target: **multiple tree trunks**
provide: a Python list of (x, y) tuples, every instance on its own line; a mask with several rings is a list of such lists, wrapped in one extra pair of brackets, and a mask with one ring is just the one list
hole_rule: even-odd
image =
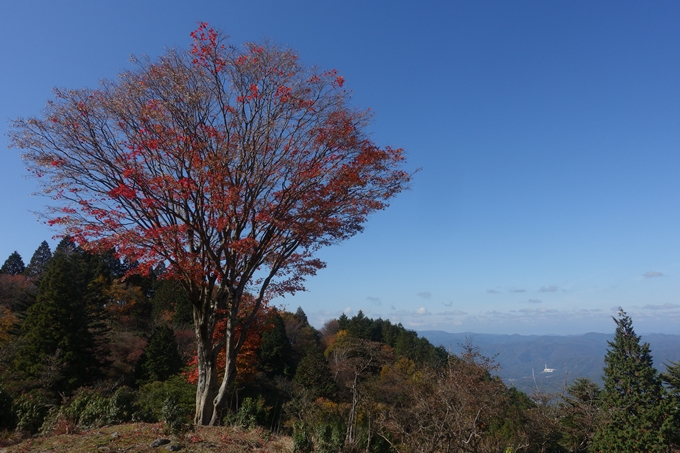
[[(378, 148), (364, 133), (370, 116), (349, 106), (343, 78), (333, 70), (323, 72), (301, 65), (295, 52), (266, 43), (237, 47), (227, 44), (223, 36), (203, 23), (194, 33), (190, 51), (170, 50), (156, 61), (138, 60), (136, 68), (94, 90), (58, 90), (41, 117), (14, 120), (10, 134), (12, 145), (22, 149), (30, 172), (38, 178), (44, 192), (56, 201), (45, 214), (49, 223), (60, 227), (86, 248), (100, 250), (115, 248), (119, 256), (141, 264), (130, 272), (145, 273), (162, 262), (167, 268), (166, 276), (181, 280), (193, 305), (198, 358), (197, 424), (218, 424), (236, 371), (234, 362), (261, 307), (277, 296), (304, 289), (303, 280), (325, 265), (313, 255), (321, 247), (342, 241), (361, 231), (369, 213), (385, 208), (389, 200), (407, 186), (411, 175), (400, 169), (404, 159), (402, 149)], [(217, 373), (217, 355), (225, 351), (225, 367)], [(217, 328), (225, 329), (214, 343)]]

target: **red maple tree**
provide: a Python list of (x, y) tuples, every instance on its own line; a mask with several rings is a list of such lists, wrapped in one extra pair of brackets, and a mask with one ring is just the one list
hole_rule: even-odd
[[(99, 89), (57, 90), (41, 117), (14, 120), (10, 135), (12, 146), (23, 149), (29, 171), (38, 178), (45, 193), (53, 197), (56, 203), (46, 214), (49, 224), (59, 226), (85, 248), (116, 249), (119, 255), (141, 264), (134, 272), (144, 272), (161, 262), (167, 266), (167, 275), (182, 281), (193, 305), (198, 363), (196, 424), (219, 423), (236, 370), (235, 363), (249, 329), (263, 303), (276, 296), (303, 290), (303, 280), (325, 265), (313, 255), (321, 247), (342, 241), (361, 231), (369, 213), (381, 209), (409, 183), (410, 175), (401, 169), (403, 150), (377, 147), (364, 132), (370, 115), (348, 106), (349, 96), (337, 71), (320, 71), (302, 65), (294, 52), (266, 42), (238, 47), (228, 44), (223, 35), (202, 23), (192, 34), (193, 42), (188, 51), (169, 50), (156, 61), (137, 59), (135, 69), (122, 74), (114, 81), (104, 81)], [(211, 343), (220, 313), (225, 313), (222, 341)], [(221, 379), (218, 375), (217, 358), (222, 350), (226, 358)], [(252, 293), (255, 303), (244, 309), (243, 296)], [(240, 332), (236, 332), (236, 321), (242, 320)]]
[[(259, 352), (262, 341), (261, 334), (274, 328), (273, 323), (266, 321), (271, 310), (268, 305), (261, 305), (248, 329), (243, 332), (244, 338), (240, 352), (236, 357), (236, 380), (239, 385), (253, 380), (258, 372), (259, 360)], [(187, 381), (196, 385), (198, 381), (198, 359), (195, 354), (188, 362), (189, 371), (185, 374)], [(213, 336), (213, 344), (220, 344), (223, 340), (224, 333), (226, 329), (226, 317), (221, 317), (217, 323)], [(216, 359), (218, 371), (218, 377), (222, 378), (226, 367), (226, 351), (222, 349)], [(256, 300), (250, 294), (244, 294), (242, 301), (242, 311), (249, 314)], [(243, 318), (236, 324), (235, 335), (240, 336), (243, 328)], [(221, 309), (217, 315), (225, 314)]]

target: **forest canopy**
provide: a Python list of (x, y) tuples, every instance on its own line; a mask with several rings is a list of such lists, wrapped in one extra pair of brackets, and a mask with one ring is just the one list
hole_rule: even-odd
[[(294, 311), (265, 306), (248, 334), (237, 363), (238, 373), (228, 399), (223, 424), (290, 434), (296, 451), (359, 451), (590, 452), (669, 451), (678, 446), (678, 365), (671, 363), (662, 375), (652, 367), (650, 349), (634, 332), (631, 319), (622, 311), (616, 319), (616, 333), (607, 354), (603, 388), (583, 377), (568, 383), (563, 392), (551, 394), (536, 390), (527, 394), (507, 385), (497, 376), (498, 363), (469, 341), (458, 356), (432, 344), (418, 334), (388, 320), (370, 318), (361, 313), (329, 320), (319, 329), (311, 325), (302, 307)], [(160, 279), (162, 265), (145, 276), (123, 278), (135, 263), (123, 262), (110, 253), (91, 253), (64, 239), (53, 252), (41, 245), (30, 262), (46, 257), (42, 273), (0, 274), (0, 431), (55, 434), (65, 426), (80, 429), (132, 421), (163, 422), (167, 429), (180, 435), (191, 429), (198, 376), (189, 302), (184, 287), (171, 279)]]

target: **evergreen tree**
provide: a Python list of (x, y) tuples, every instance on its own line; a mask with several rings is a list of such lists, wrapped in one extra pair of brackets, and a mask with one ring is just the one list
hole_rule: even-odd
[(340, 331), (341, 330), (347, 330), (349, 323), (349, 319), (345, 313), (342, 313), (338, 319), (337, 319)]
[(136, 370), (137, 380), (137, 384), (141, 384), (159, 381), (166, 381), (172, 376), (178, 374), (184, 364), (182, 359), (179, 353), (173, 329), (163, 323), (155, 327), (150, 337), (147, 345), (137, 364)]
[(299, 306), (296, 311), (295, 315), (294, 316), (305, 326), (309, 325), (308, 319), (307, 316), (302, 308), (302, 307)]
[(260, 355), (262, 369), (270, 376), (291, 374), (292, 362), (292, 348), (287, 335), (284, 322), (278, 311), (272, 310), (269, 321), (273, 325), (272, 329), (266, 331), (261, 334)]
[(349, 334), (354, 337), (357, 338), (374, 341), (378, 341), (382, 339), (373, 337), (380, 337), (380, 335), (373, 335), (374, 321), (364, 315), (362, 310), (359, 311), (349, 322), (347, 328)]
[(310, 392), (312, 398), (320, 397), (329, 398), (333, 398), (337, 391), (337, 388), (330, 368), (322, 352), (316, 348), (308, 352), (302, 359), (298, 365), (293, 381)]
[(52, 257), (52, 253), (48, 244), (47, 241), (43, 241), (34, 253), (26, 269), (25, 274), (26, 276), (34, 281), (38, 281), (45, 271)]
[(614, 340), (609, 343), (610, 348), (605, 357), (603, 401), (604, 409), (608, 412), (609, 420), (600, 427), (593, 438), (592, 451), (605, 453), (656, 452), (665, 452), (669, 450), (670, 438), (673, 430), (672, 401), (667, 395), (652, 361), (649, 345), (640, 343), (640, 337), (635, 334), (631, 319), (623, 310), (619, 309), (618, 319), (614, 318), (617, 326)]
[(70, 236), (64, 236), (57, 245), (55, 249), (55, 253), (63, 253), (69, 255), (75, 252), (79, 249)]
[(101, 363), (97, 354), (97, 343), (92, 330), (94, 322), (88, 304), (88, 289), (89, 277), (87, 264), (80, 253), (75, 253), (75, 248), (68, 250), (64, 248), (56, 252), (43, 277), (37, 292), (36, 301), (28, 310), (22, 329), (25, 344), (17, 353), (15, 367), (25, 378), (38, 380), (43, 386), (55, 391), (70, 391), (94, 381), (100, 376)]
[(676, 362), (670, 361), (670, 363), (666, 365), (666, 372), (662, 373), (661, 378), (662, 376), (663, 381), (667, 383), (670, 388), (670, 393), (676, 397), (680, 398), (680, 362)]
[(666, 365), (666, 372), (661, 374), (662, 379), (668, 386), (670, 395), (674, 400), (675, 414), (675, 428), (673, 436), (673, 441), (676, 448), (680, 445), (680, 362), (676, 362), (670, 361), (670, 363)]
[(21, 256), (17, 251), (14, 251), (8, 258), (4, 263), (0, 269), (0, 273), (4, 274), (13, 275), (18, 275), (22, 274), (25, 270), (25, 266)]

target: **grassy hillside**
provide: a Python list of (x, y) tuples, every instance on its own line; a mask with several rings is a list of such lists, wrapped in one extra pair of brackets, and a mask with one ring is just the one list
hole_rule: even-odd
[[(227, 453), (246, 452), (291, 452), (293, 448), (292, 440), (288, 437), (275, 435), (264, 429), (244, 430), (231, 427), (199, 427), (180, 441), (164, 435), (160, 424), (133, 423), (100, 428), (89, 431), (47, 436), (37, 436), (26, 439), (0, 439), (0, 453), (11, 453), (51, 452), (60, 453), (123, 452), (143, 452), (180, 451), (188, 453), (205, 453), (218, 451)], [(150, 445), (161, 438), (171, 442), (155, 448)], [(173, 446), (180, 449), (169, 450)]]

